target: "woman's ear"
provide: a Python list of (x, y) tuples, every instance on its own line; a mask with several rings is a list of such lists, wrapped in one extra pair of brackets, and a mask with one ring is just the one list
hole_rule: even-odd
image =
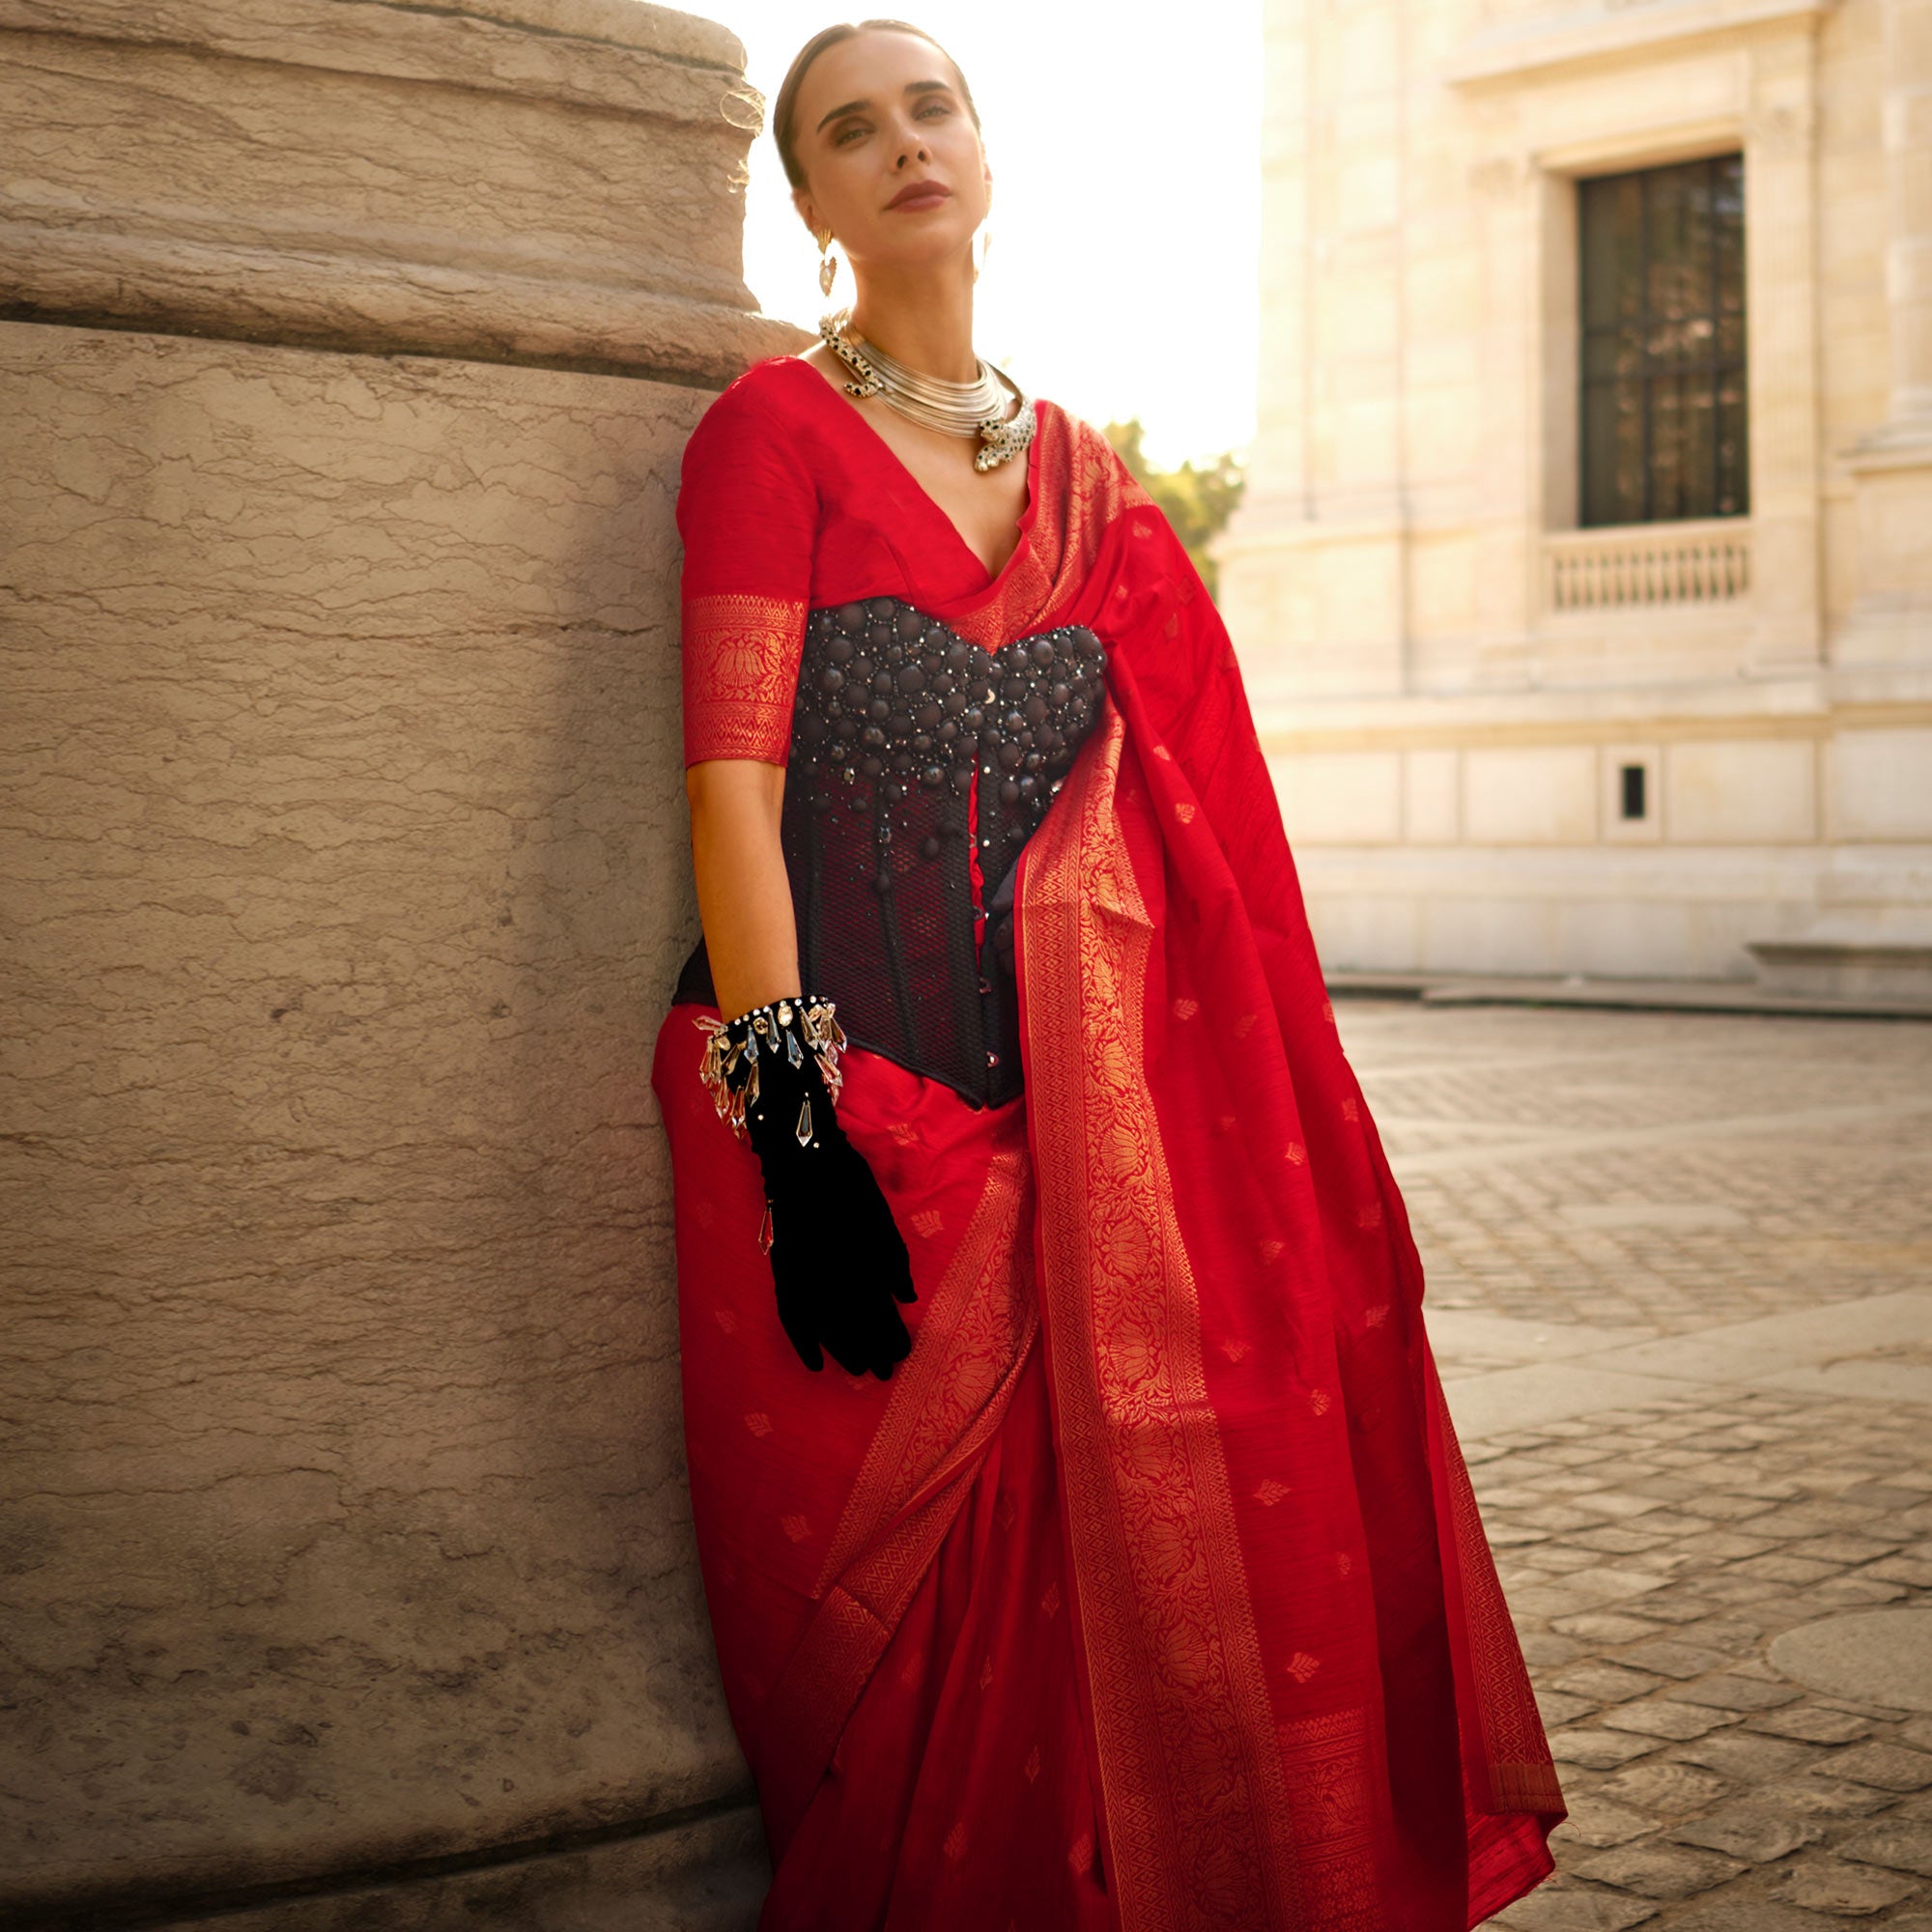
[(825, 225), (806, 189), (793, 189), (792, 198), (794, 207), (815, 242)]

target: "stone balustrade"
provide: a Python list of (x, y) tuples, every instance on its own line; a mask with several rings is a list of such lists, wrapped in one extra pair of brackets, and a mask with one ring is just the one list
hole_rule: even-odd
[(1747, 521), (1732, 518), (1563, 531), (1546, 536), (1544, 546), (1548, 609), (1553, 612), (1620, 611), (1666, 606), (1729, 604), (1749, 597), (1751, 576), (1751, 533)]

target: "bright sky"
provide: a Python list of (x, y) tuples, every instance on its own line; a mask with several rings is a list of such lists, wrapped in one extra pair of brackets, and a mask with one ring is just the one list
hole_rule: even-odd
[[(1094, 423), (1140, 414), (1151, 457), (1164, 466), (1246, 446), (1253, 434), (1258, 297), (1261, 0), (1195, 0), (1183, 10), (1101, 9), (1068, 0), (902, 0), (889, 12), (929, 30), (960, 63), (978, 103), (994, 178), (989, 258), (976, 293), (976, 345), (1033, 393), (1050, 398)], [(817, 254), (796, 213), (768, 129), (753, 143), (745, 248), (745, 276), (763, 309), (813, 328), (826, 306), (816, 284)], [(873, 13), (819, 11), (793, 0), (689, 0), (736, 34), (747, 49), (749, 78), (770, 104), (796, 49), (821, 26)], [(842, 266), (833, 301), (851, 299), (850, 266)]]

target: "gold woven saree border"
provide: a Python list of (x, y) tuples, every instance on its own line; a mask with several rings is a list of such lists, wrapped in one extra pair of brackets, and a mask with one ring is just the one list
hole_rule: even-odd
[(959, 635), (992, 652), (1039, 625), (1051, 608), (1088, 579), (1111, 528), (1123, 510), (1151, 504), (1152, 499), (1127, 470), (1099, 431), (1046, 402), (1039, 406), (1035, 514), (1024, 551), (1013, 558), (985, 604), (948, 619)]
[(1018, 895), (1042, 1264), (1038, 1289), (1058, 1415), (1067, 1537), (1092, 1691), (1099, 1783), (1121, 1932), (1300, 1926), (1297, 1893), (1291, 1807), (1239, 1544), (1228, 1470), (1207, 1392), (1199, 1300), (1146, 1076), (1143, 1013), (1153, 931), (1118, 816), (1125, 723), (1111, 698), (1061, 798), (1031, 841)]
[(1028, 1176), (1028, 1157), (1023, 1144), (999, 1147), (965, 1232), (919, 1324), (914, 1351), (899, 1368), (814, 1585), (813, 1596), (822, 1596), (875, 1539), (882, 1523), (946, 1476), (970, 1447), (988, 1415), (1005, 1413), (1000, 1392), (1024, 1358), (1037, 1320), (1030, 1243), (1020, 1242), (1018, 1225)]

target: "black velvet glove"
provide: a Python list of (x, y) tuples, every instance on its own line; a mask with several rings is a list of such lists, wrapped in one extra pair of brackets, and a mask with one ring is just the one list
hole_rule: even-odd
[(910, 1350), (910, 1337), (897, 1304), (916, 1300), (907, 1250), (873, 1173), (837, 1120), (838, 1052), (846, 1044), (830, 1001), (805, 996), (772, 1002), (725, 1023), (701, 1022), (710, 1037), (701, 1069), (721, 1114), (748, 1138), (761, 1164), (767, 1207), (763, 1239), (771, 1260), (780, 1321), (806, 1367), (818, 1372), (827, 1350), (848, 1374), (871, 1373), (884, 1380)]

